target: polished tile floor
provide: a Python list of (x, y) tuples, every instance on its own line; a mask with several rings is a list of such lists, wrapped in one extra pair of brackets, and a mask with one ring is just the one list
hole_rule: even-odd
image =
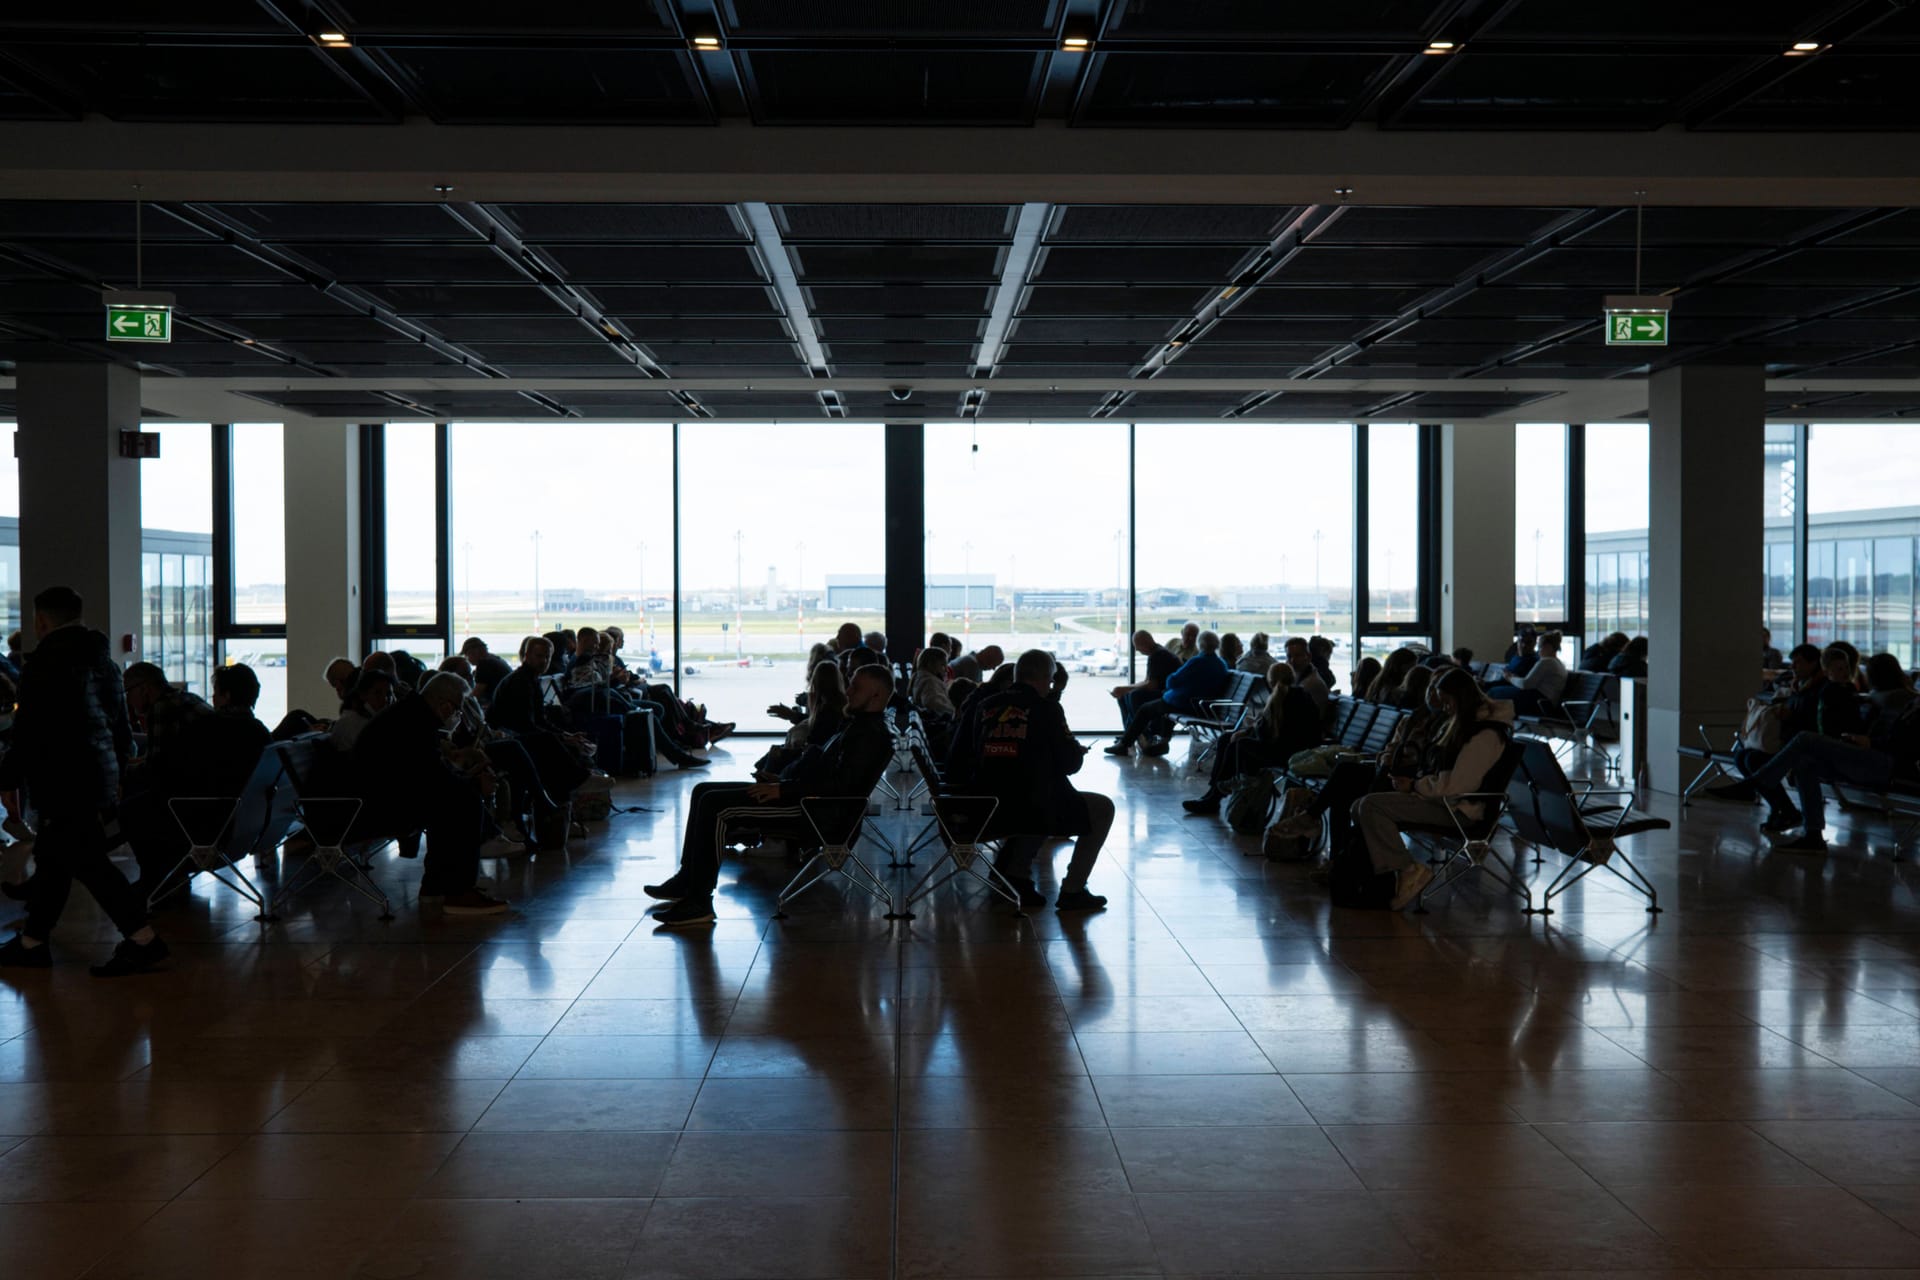
[[(230, 895), (202, 894), (161, 919), (179, 957), (167, 974), (103, 985), (83, 971), (111, 933), (78, 895), (52, 973), (12, 978), (0, 996), (0, 1276), (29, 1277), (1019, 1277), (1254, 1274), (1920, 1275), (1920, 865), (1889, 860), (1884, 825), (1864, 822), (1824, 861), (1767, 853), (1749, 811), (1711, 804), (1638, 848), (1670, 911), (1653, 923), (1636, 900), (1596, 875), (1544, 923), (1472, 884), (1426, 917), (1331, 911), (1300, 868), (1268, 865), (1217, 821), (1185, 817), (1176, 801), (1198, 789), (1168, 761), (1115, 763), (1095, 755), (1082, 781), (1116, 795), (1121, 818), (1094, 880), (1112, 907), (1094, 918), (1010, 917), (972, 892), (939, 894), (911, 923), (889, 926), (865, 900), (828, 886), (770, 920), (785, 863), (751, 858), (729, 865), (717, 928), (685, 937), (656, 934), (639, 887), (673, 865), (687, 775), (621, 790), (653, 811), (620, 815), (560, 857), (490, 868), (517, 908), (505, 919), (457, 922), (423, 916), (410, 902), (419, 864), (382, 855), (376, 873), (404, 899), (392, 923), (345, 894), (314, 893), (301, 913), (263, 930)], [(713, 772), (740, 775), (752, 743)]]

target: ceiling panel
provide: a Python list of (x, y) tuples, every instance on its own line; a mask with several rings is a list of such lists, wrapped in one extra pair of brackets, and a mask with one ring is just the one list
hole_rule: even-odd
[(755, 120), (763, 124), (912, 123), (971, 124), (1024, 124), (1036, 115), (1044, 56), (1028, 52), (936, 51), (904, 48), (889, 52), (755, 52), (738, 54)]
[(1255, 54), (1097, 52), (1077, 121), (1081, 124), (1136, 127), (1197, 126), (1335, 127), (1346, 120), (1370, 85), (1396, 61), (1386, 55), (1261, 53)]
[(710, 107), (699, 88), (688, 51), (614, 48), (444, 47), (386, 47), (380, 55), (432, 117), (443, 123), (700, 123), (711, 119)]

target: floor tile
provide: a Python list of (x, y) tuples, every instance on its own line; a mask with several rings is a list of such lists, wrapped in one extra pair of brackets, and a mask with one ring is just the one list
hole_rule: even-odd
[(743, 1196), (719, 1198), (663, 1198), (655, 1201), (627, 1274), (637, 1279), (688, 1280), (718, 1274), (774, 1280), (875, 1280), (888, 1274), (890, 1213), (886, 1201), (876, 1198)]
[(1604, 1187), (1659, 1186), (1686, 1188), (1698, 1186), (1739, 1187), (1828, 1185), (1817, 1169), (1795, 1158), (1784, 1145), (1768, 1139), (1763, 1126), (1726, 1122), (1669, 1121), (1540, 1125), (1537, 1131), (1564, 1152)]
[(1438, 1272), (1488, 1273), (1530, 1269), (1553, 1271), (1574, 1262), (1582, 1269), (1596, 1271), (1673, 1269), (1696, 1260), (1651, 1229), (1619, 1202), (1590, 1188), (1494, 1188), (1474, 1191), (1472, 1212), (1436, 1212), (1431, 1192), (1376, 1192), (1376, 1198), (1413, 1248)]
[(456, 1199), (579, 1198), (643, 1199), (654, 1195), (680, 1134), (663, 1132), (577, 1133), (571, 1132), (506, 1133), (470, 1133), (464, 1136), (418, 1192), (423, 1197)]
[(1097, 1076), (1094, 1081), (1107, 1122), (1115, 1128), (1166, 1127), (1265, 1126), (1313, 1123), (1313, 1118), (1294, 1091), (1277, 1075), (1217, 1076)]
[(701, 1086), (686, 1127), (699, 1130), (892, 1129), (894, 1104), (892, 1080), (863, 1077), (843, 1081), (818, 1078), (754, 1079), (708, 1079)]
[(123, 1238), (87, 1276), (126, 1280), (203, 1280), (209, 1273), (210, 1254), (225, 1275), (295, 1277), (304, 1280), (332, 1280), (355, 1273), (354, 1268), (389, 1225), (408, 1210), (399, 1200), (267, 1200), (241, 1205), (217, 1200), (183, 1199), (168, 1205)]
[(1481, 1188), (1593, 1188), (1592, 1180), (1569, 1158), (1530, 1126), (1514, 1124), (1332, 1125), (1323, 1130), (1365, 1186), (1373, 1191), (1450, 1190), (1466, 1186)]
[(137, 1228), (165, 1206), (159, 1202), (0, 1204), (0, 1270), (12, 1280), (70, 1280), (83, 1274)]
[[(664, 1197), (724, 1197), (733, 1196), (890, 1198), (894, 1164), (894, 1138), (890, 1132), (849, 1130), (797, 1132), (690, 1132), (680, 1135), (657, 1194)], [(1016, 1137), (1040, 1148), (1029, 1134)], [(971, 1131), (936, 1131), (963, 1134)]]
[(1162, 1265), (1173, 1275), (1272, 1273), (1276, 1267), (1304, 1273), (1402, 1271), (1420, 1268), (1421, 1259), (1381, 1207), (1363, 1192), (1279, 1190), (1253, 1192), (1141, 1194), (1137, 1199)]
[(900, 1207), (900, 1276), (911, 1278), (1046, 1276), (1126, 1276), (1158, 1273), (1156, 1251), (1132, 1194), (1056, 1193), (1043, 1177), (1027, 1178), (1015, 1171), (982, 1194), (970, 1197), (929, 1189), (903, 1194)]
[(458, 1079), (427, 1081), (379, 1080), (316, 1082), (266, 1124), (267, 1132), (301, 1133), (463, 1132), (472, 1127), (504, 1087), (506, 1081)]
[(185, 1190), (184, 1196), (191, 1199), (232, 1200), (324, 1200), (403, 1199), (415, 1193), (460, 1141), (457, 1133), (357, 1134), (263, 1134), (254, 1136), (229, 1153)]
[(242, 1135), (127, 1135), (119, 1136), (45, 1136), (31, 1138), (0, 1154), (0, 1202), (145, 1202), (169, 1200), (178, 1195), (244, 1140)]
[(378, 1280), (397, 1280), (402, 1277), (441, 1278), (448, 1280), (518, 1280), (535, 1275), (564, 1276), (581, 1280), (613, 1280), (624, 1275), (650, 1211), (647, 1200), (613, 1199), (573, 1200), (564, 1199), (480, 1200), (415, 1200), (385, 1237), (367, 1251), (359, 1274)]
[(1135, 1192), (1264, 1192), (1286, 1190), (1322, 1191), (1362, 1187), (1348, 1163), (1322, 1130), (1307, 1125), (1264, 1128), (1117, 1128), (1112, 1131), (1130, 1185)]
[(1720, 1266), (1883, 1267), (1907, 1266), (1920, 1256), (1920, 1240), (1844, 1189), (1811, 1187), (1697, 1188), (1678, 1198), (1665, 1188), (1623, 1188), (1615, 1193), (1639, 1217), (1698, 1263)]
[(1757, 1121), (1751, 1126), (1756, 1133), (1827, 1178), (1842, 1185), (1891, 1183), (1920, 1185), (1920, 1123), (1858, 1120), (1798, 1120), (1794, 1121)]

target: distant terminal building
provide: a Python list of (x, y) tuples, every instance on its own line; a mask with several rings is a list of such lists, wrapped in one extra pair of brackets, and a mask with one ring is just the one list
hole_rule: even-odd
[[(995, 576), (989, 575), (929, 574), (926, 583), (925, 607), (929, 612), (944, 613), (962, 612), (969, 608), (978, 612), (992, 612), (996, 606)], [(885, 612), (885, 575), (830, 575), (826, 577), (826, 593), (824, 607), (826, 611)]]

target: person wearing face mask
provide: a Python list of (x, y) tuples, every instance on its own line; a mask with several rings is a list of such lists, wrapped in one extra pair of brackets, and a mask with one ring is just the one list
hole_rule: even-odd
[(491, 772), (465, 773), (449, 764), (441, 749), (442, 735), (457, 724), (470, 687), (467, 681), (452, 673), (437, 673), (417, 693), (374, 717), (361, 731), (352, 754), (365, 807), (355, 829), (381, 835), (425, 829), (427, 846), (418, 898), (423, 905), (438, 903), (449, 916), (504, 913), (508, 904), (477, 889), (479, 851), (485, 828), (484, 799), (494, 788)]
[(720, 851), (728, 842), (729, 829), (751, 829), (765, 838), (810, 838), (814, 833), (799, 802), (808, 797), (866, 795), (874, 788), (893, 754), (893, 740), (883, 715), (895, 688), (891, 672), (884, 665), (858, 667), (848, 689), (844, 728), (822, 747), (809, 745), (798, 759), (781, 771), (779, 781), (762, 783), (713, 782), (698, 784), (691, 793), (679, 870), (664, 883), (643, 886), (643, 893), (671, 904), (653, 915), (667, 929), (711, 923), (715, 918), (713, 895), (718, 879)]

